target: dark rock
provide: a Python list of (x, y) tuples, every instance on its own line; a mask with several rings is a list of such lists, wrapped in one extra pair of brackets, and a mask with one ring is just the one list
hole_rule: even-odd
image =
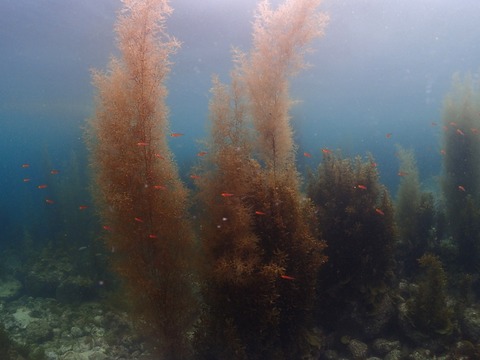
[(384, 356), (394, 350), (396, 350), (400, 349), (400, 342), (398, 341), (392, 341), (385, 339), (378, 338), (380, 339), (376, 339), (373, 343), (372, 348), (376, 355), (383, 356)]
[(368, 346), (364, 343), (358, 340), (354, 339), (349, 342), (348, 347), (349, 350), (354, 360), (362, 360), (367, 358), (368, 348)]

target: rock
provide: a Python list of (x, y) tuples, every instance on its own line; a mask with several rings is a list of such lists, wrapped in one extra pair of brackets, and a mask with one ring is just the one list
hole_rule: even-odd
[(400, 360), (404, 357), (402, 357), (402, 352), (399, 350), (401, 349), (394, 349), (388, 353), (384, 358), (384, 360)]
[(394, 350), (400, 349), (400, 342), (398, 341), (390, 341), (386, 339), (379, 338), (374, 341), (372, 347), (375, 354), (380, 356), (384, 356)]
[(419, 349), (417, 350), (416, 350), (408, 356), (408, 359), (411, 360), (431, 360), (431, 353), (429, 350), (423, 349)]
[(70, 331), (71, 334), (73, 338), (78, 338), (82, 336), (83, 335), (83, 331), (78, 327), (77, 326), (73, 326)]
[(27, 325), (25, 337), (26, 337), (27, 343), (42, 343), (49, 340), (53, 338), (53, 332), (47, 320), (41, 319), (37, 319), (32, 321)]
[(461, 320), (461, 326), (464, 333), (467, 338), (475, 343), (480, 342), (480, 310), (471, 307), (464, 310), (463, 316)]
[(88, 356), (88, 360), (104, 360), (108, 358), (108, 356), (101, 352), (97, 351), (95, 351)]
[(58, 360), (59, 358), (57, 354), (51, 351), (46, 351), (45, 354), (45, 359), (48, 360)]
[(16, 326), (17, 326), (22, 329), (25, 329), (34, 319), (34, 318), (30, 316), (30, 310), (25, 307), (20, 307), (16, 309), (15, 313), (12, 314)]
[(337, 360), (338, 358), (338, 353), (334, 350), (326, 350), (323, 354), (323, 355), (322, 359), (329, 360)]
[(76, 353), (72, 352), (74, 351), (69, 351), (60, 357), (61, 360), (87, 360), (87, 358), (86, 358), (80, 354)]
[(459, 359), (463, 357), (465, 359), (472, 359), (476, 358), (478, 354), (477, 351), (476, 346), (472, 343), (468, 341), (464, 340), (460, 341), (458, 341), (455, 345), (455, 354)]
[(366, 359), (368, 350), (368, 346), (364, 343), (358, 340), (354, 339), (349, 342), (348, 347), (349, 350), (352, 356), (355, 360), (359, 360)]
[(8, 277), (0, 281), (0, 301), (10, 301), (16, 299), (21, 296), (22, 285), (19, 281), (12, 277)]

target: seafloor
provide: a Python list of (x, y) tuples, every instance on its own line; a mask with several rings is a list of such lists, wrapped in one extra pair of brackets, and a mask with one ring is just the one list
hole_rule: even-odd
[[(113, 289), (106, 289), (106, 284), (93, 280), (87, 275), (79, 273), (68, 261), (69, 255), (51, 254), (46, 259), (45, 252), (33, 260), (22, 263), (11, 254), (2, 258), (3, 271), (0, 275), (0, 324), (5, 329), (0, 332), (0, 359), (27, 360), (103, 360), (154, 359), (147, 350), (146, 343), (134, 328), (123, 308), (122, 300)], [(402, 317), (405, 301), (414, 285), (401, 280), (398, 290), (399, 299), (394, 299), (388, 307), (395, 311), (386, 311), (384, 315), (377, 314), (376, 321), (383, 321), (381, 316), (396, 316), (404, 328), (396, 334), (391, 331), (384, 337), (378, 335), (369, 338), (348, 336), (338, 331), (329, 333), (318, 327), (310, 333), (308, 341), (311, 346), (311, 356), (307, 358), (299, 356), (298, 360), (424, 360), (431, 359), (446, 360), (475, 359), (476, 350), (469, 341), (459, 341), (446, 350), (441, 350), (441, 345), (426, 339), (422, 344), (422, 334), (409, 327), (408, 318)], [(473, 305), (465, 308), (459, 325), (469, 338), (480, 338), (480, 310)]]

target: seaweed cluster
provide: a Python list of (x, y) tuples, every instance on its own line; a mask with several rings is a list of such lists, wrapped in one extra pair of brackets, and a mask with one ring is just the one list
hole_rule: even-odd
[(127, 296), (131, 302), (139, 326), (152, 341), (154, 352), (168, 359), (186, 359), (190, 352), (187, 332), (194, 322), (197, 306), (194, 291), (194, 242), (192, 230), (187, 218), (187, 192), (179, 178), (177, 169), (167, 145), (167, 110), (165, 99), (167, 92), (164, 83), (170, 68), (169, 56), (175, 52), (179, 45), (177, 41), (165, 33), (165, 21), (172, 10), (165, 0), (149, 0), (143, 1), (123, 0), (124, 7), (117, 20), (116, 29), (121, 59), (112, 59), (107, 73), (93, 72), (93, 81), (98, 91), (96, 113), (89, 122), (88, 139), (95, 178), (95, 194), (102, 220), (106, 243), (112, 254), (111, 258), (115, 269), (123, 278)]
[(424, 254), (418, 261), (421, 268), (422, 268), (423, 274), (418, 283), (417, 291), (407, 304), (408, 315), (417, 329), (430, 336), (441, 336), (450, 335), (453, 331), (453, 324), (452, 320), (453, 312), (452, 308), (447, 304), (447, 277), (440, 260), (437, 256), (430, 254)]
[(442, 183), (450, 232), (453, 239), (458, 248), (458, 257), (457, 262), (463, 271), (472, 272), (479, 270), (480, 250), (480, 163), (480, 140), (478, 134), (480, 127), (480, 93), (477, 82), (472, 79), (471, 75), (467, 75), (464, 80), (457, 74), (453, 82), (453, 89), (445, 99), (443, 113), (443, 124), (445, 129), (443, 141), (443, 150), (445, 154), (443, 160), (444, 171)]
[(380, 184), (374, 160), (370, 155), (366, 160), (359, 157), (353, 158), (343, 158), (340, 154), (326, 153), (317, 173), (311, 176), (308, 186), (308, 194), (317, 207), (317, 217), (322, 237), (327, 242), (326, 254), (329, 260), (319, 273), (318, 287), (319, 299), (318, 310), (321, 322), (325, 322), (331, 326), (337, 323), (339, 317), (349, 318), (352, 307), (362, 307), (367, 312), (374, 313), (388, 295), (387, 290), (393, 276), (393, 258), (395, 234), (393, 205), (386, 188)]
[[(215, 77), (210, 106), (212, 123), (211, 144), (208, 153), (200, 167), (199, 196), (203, 209), (201, 238), (206, 258), (202, 291), (205, 307), (201, 319), (202, 332), (197, 333), (198, 357), (206, 359), (223, 359), (229, 357), (237, 359), (289, 359), (308, 352), (306, 333), (313, 327), (312, 315), (318, 270), (325, 260), (322, 250), (325, 244), (317, 239), (313, 208), (309, 201), (304, 200), (299, 187), (300, 180), (295, 165), (295, 154), (288, 112), (292, 102), (288, 95), (288, 78), (303, 67), (301, 56), (308, 41), (321, 34), (326, 18), (316, 11), (320, 1), (302, 1), (288, 1), (273, 12), (265, 2), (258, 8), (257, 19), (254, 25), (254, 45), (249, 55), (235, 51), (236, 66), (232, 74), (231, 87), (222, 84)], [(252, 120), (257, 137), (252, 136), (248, 118)]]
[(437, 207), (433, 193), (422, 191), (420, 187), (419, 175), (414, 154), (413, 149), (405, 149), (399, 146), (397, 148), (397, 155), (400, 161), (399, 175), (401, 179), (396, 198), (395, 210), (395, 219), (397, 226), (399, 240), (397, 245), (399, 252), (398, 257), (398, 262), (402, 264), (401, 273), (410, 278), (417, 271), (417, 260), (427, 252), (438, 251), (440, 230), (442, 230), (437, 226), (439, 217)]

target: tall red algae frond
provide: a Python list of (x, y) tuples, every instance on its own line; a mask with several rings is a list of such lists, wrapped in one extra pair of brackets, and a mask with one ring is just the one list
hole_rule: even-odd
[(306, 66), (303, 59), (305, 53), (309, 50), (308, 45), (315, 37), (321, 36), (329, 18), (324, 14), (317, 11), (322, 0), (288, 0), (276, 10), (272, 10), (268, 1), (264, 0), (259, 5), (254, 23), (253, 34), (253, 47), (248, 57), (240, 54), (236, 59), (244, 73), (244, 77), (248, 87), (252, 116), (259, 138), (259, 151), (268, 168), (276, 172), (281, 171), (291, 171), (291, 166), (294, 162), (294, 151), (292, 131), (290, 124), (289, 110), (292, 103), (288, 93), (288, 79)]
[(126, 288), (133, 305), (138, 323), (150, 337), (158, 353), (166, 359), (188, 359), (189, 348), (186, 334), (193, 322), (197, 304), (192, 290), (193, 238), (191, 228), (186, 218), (187, 192), (179, 178), (177, 169), (167, 145), (167, 116), (165, 79), (170, 70), (169, 56), (175, 52), (180, 44), (165, 33), (165, 20), (172, 11), (166, 0), (125, 0), (116, 27), (121, 58), (112, 60), (107, 73), (93, 72), (93, 80), (98, 92), (95, 116), (90, 120), (87, 135), (95, 177), (94, 190), (105, 230), (107, 243), (111, 249), (115, 268), (124, 279)]
[[(199, 197), (203, 213), (201, 217), (201, 238), (207, 261), (202, 289), (205, 304), (196, 338), (199, 359), (286, 359), (299, 358), (310, 351), (307, 339), (313, 326), (313, 311), (316, 282), (319, 269), (326, 259), (323, 253), (324, 243), (318, 240), (313, 205), (301, 195), (299, 186), (300, 180), (295, 167), (295, 153), (288, 113), (291, 103), (288, 92), (288, 78), (302, 67), (305, 47), (310, 40), (321, 34), (326, 18), (315, 11), (320, 1), (302, 0), (288, 1), (277, 10), (271, 11), (267, 2), (260, 3), (254, 30), (254, 45), (250, 55), (234, 52), (235, 67), (230, 88), (214, 78), (210, 111), (212, 122), (210, 148), (200, 167), (203, 172), (197, 182), (200, 188)], [(253, 129), (247, 121), (253, 119)]]

